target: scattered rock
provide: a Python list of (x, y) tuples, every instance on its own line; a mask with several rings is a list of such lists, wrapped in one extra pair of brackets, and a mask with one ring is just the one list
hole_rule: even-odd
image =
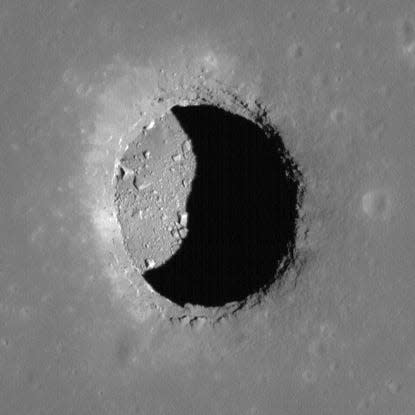
[(183, 227), (187, 227), (188, 221), (188, 213), (186, 212), (182, 212), (184, 213), (179, 212), (178, 214), (179, 224), (180, 225)]
[(136, 177), (133, 180), (133, 184), (136, 189), (140, 191), (141, 191), (145, 189), (150, 186), (151, 186), (152, 183), (150, 182), (146, 182), (139, 184), (139, 182), (136, 175)]
[(177, 229), (175, 229), (171, 231), (172, 236), (176, 239), (180, 239), (180, 235)]
[(179, 232), (179, 235), (181, 239), (184, 239), (187, 235), (188, 231), (189, 230), (185, 228), (181, 228), (178, 232)]
[[(186, 227), (186, 215), (179, 216), (179, 212), (185, 213), (185, 207), (196, 168), (196, 160), (192, 150), (185, 153), (181, 150), (189, 146), (184, 144), (188, 139), (174, 115), (170, 114), (165, 117), (149, 131), (143, 131), (128, 147), (117, 165), (114, 173), (124, 177), (120, 180), (114, 180), (116, 187), (114, 198), (117, 210), (117, 218), (120, 223), (123, 239), (127, 250), (131, 256), (134, 264), (140, 270), (149, 270), (164, 263), (179, 250), (187, 231), (181, 229)], [(179, 156), (176, 163), (171, 160), (173, 155)], [(128, 177), (127, 169), (131, 170), (132, 176)]]
[(151, 130), (155, 125), (155, 121), (153, 119), (146, 128), (147, 130)]
[(190, 140), (186, 140), (182, 145), (182, 151), (185, 153), (189, 152), (191, 149), (191, 142)]
[(149, 269), (153, 269), (155, 266), (155, 261), (153, 259), (149, 258), (148, 257), (145, 261), (146, 268)]
[(117, 181), (122, 180), (123, 180), (134, 175), (134, 171), (133, 170), (126, 167), (120, 163), (116, 166), (115, 176), (117, 180)]

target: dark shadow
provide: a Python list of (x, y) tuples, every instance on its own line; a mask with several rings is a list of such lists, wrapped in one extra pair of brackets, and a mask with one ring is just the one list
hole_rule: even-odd
[(188, 303), (206, 306), (220, 306), (232, 301), (240, 301), (275, 282), (277, 268), (283, 258), (288, 254), (295, 237), (296, 206), (298, 187), (296, 182), (287, 177), (280, 153), (283, 144), (278, 134), (268, 139), (262, 130), (251, 121), (213, 106), (202, 106), (175, 107), (171, 110), (191, 140), (197, 164), (195, 176), (187, 203), (188, 221), (188, 235), (177, 252), (164, 264), (145, 273), (144, 277), (157, 292), (179, 305)]

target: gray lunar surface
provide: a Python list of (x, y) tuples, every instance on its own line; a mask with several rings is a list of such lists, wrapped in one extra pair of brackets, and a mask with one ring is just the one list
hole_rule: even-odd
[[(208, 414), (266, 415), (415, 414), (415, 2), (408, 0), (101, 0), (0, 0), (0, 384), (0, 415), (105, 415)], [(287, 270), (287, 282), (244, 304), (230, 303), (222, 307), (180, 306), (157, 294), (142, 277), (144, 269), (153, 269), (178, 250), (187, 233), (186, 200), (197, 163), (187, 138), (168, 113), (174, 105), (197, 105), (203, 102), (278, 126), (286, 148), (301, 169), (303, 191), (297, 226), (296, 263)]]

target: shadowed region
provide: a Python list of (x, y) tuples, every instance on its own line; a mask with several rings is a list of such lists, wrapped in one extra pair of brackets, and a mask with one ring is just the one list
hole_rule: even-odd
[(249, 120), (216, 107), (207, 105), (173, 107), (172, 112), (191, 141), (197, 164), (196, 173), (187, 202), (186, 209), (188, 213), (188, 234), (178, 251), (165, 263), (144, 273), (144, 278), (159, 293), (180, 306), (187, 303), (207, 306), (221, 306), (232, 301), (241, 301), (273, 283), (281, 260), (289, 253), (294, 244), (297, 209), (298, 183), (291, 178), (283, 161), (283, 144), (279, 135), (267, 136), (261, 128)]

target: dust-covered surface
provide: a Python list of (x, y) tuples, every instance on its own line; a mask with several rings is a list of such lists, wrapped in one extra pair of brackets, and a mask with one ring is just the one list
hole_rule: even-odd
[[(353, 414), (413, 414), (415, 410), (414, 256), (415, 230), (414, 156), (415, 9), (410, 1), (354, 1), (350, 0), (258, 1), (35, 1), (28, 2), (4, 1), (0, 7), (1, 56), (0, 129), (0, 233), (0, 414)], [(185, 97), (190, 101), (200, 88), (215, 92), (228, 107), (240, 97), (250, 112), (264, 107), (271, 122), (281, 128), (288, 149), (302, 169), (305, 187), (298, 248), (301, 252), (292, 284), (273, 292), (258, 306), (241, 310), (216, 310), (215, 318), (194, 317), (171, 310), (139, 282), (123, 245), (114, 202), (114, 191), (121, 159), (127, 148), (142, 131)]]

